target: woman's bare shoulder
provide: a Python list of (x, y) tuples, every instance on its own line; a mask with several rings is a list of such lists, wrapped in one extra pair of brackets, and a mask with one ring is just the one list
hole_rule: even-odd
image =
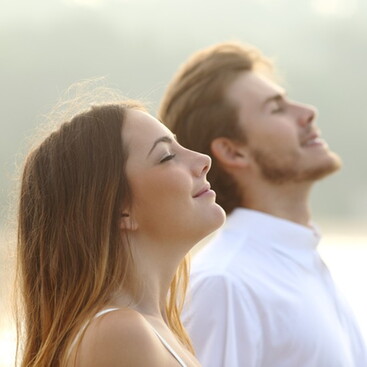
[(107, 366), (112, 367), (134, 366), (139, 367), (151, 366), (152, 367), (166, 365), (167, 354), (149, 324), (143, 316), (134, 310), (128, 309), (120, 309), (105, 314), (93, 320), (87, 329), (83, 337), (77, 353), (77, 365), (81, 367), (103, 367)]

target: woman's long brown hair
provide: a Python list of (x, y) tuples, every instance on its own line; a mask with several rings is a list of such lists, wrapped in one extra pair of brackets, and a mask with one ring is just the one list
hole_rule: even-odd
[[(122, 287), (131, 291), (136, 291), (133, 258), (129, 243), (121, 234), (118, 225), (121, 208), (131, 205), (131, 195), (125, 172), (125, 167), (128, 153), (122, 141), (122, 132), (126, 111), (131, 108), (143, 109), (138, 103), (127, 103), (96, 106), (64, 123), (27, 156), (22, 176), (18, 220), (17, 280), (21, 298), (23, 322), (18, 323), (18, 334), (23, 343), (19, 351), (22, 367), (61, 367), (66, 365), (67, 354), (71, 344), (82, 327), (96, 312), (107, 304), (114, 293)], [(178, 285), (181, 281), (185, 289), (188, 277), (185, 259), (172, 283), (167, 309), (168, 322), (175, 335), (191, 350), (191, 345), (179, 318), (182, 305), (176, 302), (178, 295)]]

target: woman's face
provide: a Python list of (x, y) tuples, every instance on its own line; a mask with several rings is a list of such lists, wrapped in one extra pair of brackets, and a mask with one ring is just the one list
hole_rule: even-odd
[(141, 234), (153, 240), (171, 242), (176, 242), (180, 241), (194, 244), (217, 228), (223, 223), (225, 216), (223, 209), (215, 202), (215, 195), (206, 179), (206, 175), (211, 166), (211, 160), (208, 156), (186, 149), (178, 144), (170, 130), (157, 120), (148, 114), (137, 110), (128, 110), (126, 119), (123, 129), (123, 140), (129, 150), (126, 170), (132, 193), (132, 218)]

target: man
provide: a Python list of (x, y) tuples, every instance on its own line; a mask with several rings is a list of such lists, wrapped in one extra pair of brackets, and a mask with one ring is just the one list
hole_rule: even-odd
[(203, 367), (367, 367), (366, 348), (353, 316), (336, 289), (329, 273), (316, 250), (320, 236), (310, 220), (309, 199), (310, 190), (316, 181), (338, 170), (340, 166), (340, 158), (328, 148), (315, 124), (316, 112), (313, 107), (292, 101), (275, 81), (272, 65), (256, 48), (234, 43), (224, 43), (200, 51), (192, 56), (180, 69), (167, 89), (160, 108), (160, 117), (177, 136), (179, 142), (188, 148), (208, 154), (214, 159), (208, 176), (218, 200), (228, 214), (227, 223), (194, 259), (192, 268), (191, 289), (184, 320)]

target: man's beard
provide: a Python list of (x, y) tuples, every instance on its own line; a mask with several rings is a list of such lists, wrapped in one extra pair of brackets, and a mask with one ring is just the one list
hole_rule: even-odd
[(324, 164), (315, 165), (307, 169), (302, 169), (297, 163), (297, 158), (291, 159), (287, 161), (277, 158), (276, 154), (272, 154), (265, 150), (253, 149), (252, 151), (252, 155), (260, 170), (264, 178), (269, 182), (276, 184), (292, 183), (311, 182), (319, 180), (336, 171), (341, 167), (341, 159), (334, 153), (330, 152), (330, 159)]

